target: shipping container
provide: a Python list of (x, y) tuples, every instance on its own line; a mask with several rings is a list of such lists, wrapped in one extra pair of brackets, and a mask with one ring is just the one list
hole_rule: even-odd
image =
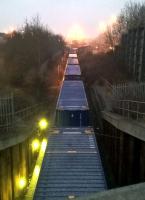
[(76, 54), (78, 49), (76, 48), (71, 48), (69, 53), (72, 54)]
[(70, 58), (69, 56), (67, 63), (69, 65), (78, 65), (79, 63), (78, 58)]
[(77, 54), (73, 53), (70, 53), (69, 56), (71, 58), (77, 58)]
[(68, 65), (66, 66), (65, 75), (65, 80), (77, 80), (81, 79), (81, 73), (80, 66), (78, 65)]
[(86, 199), (86, 196), (92, 193), (101, 192), (107, 189), (107, 186), (104, 172), (100, 156), (98, 145), (96, 141), (95, 134), (91, 128), (81, 128), (66, 128), (56, 129), (58, 134), (49, 134), (48, 139), (49, 143), (47, 147), (43, 162), (34, 196), (34, 200), (47, 200), (45, 199), (55, 200), (78, 199), (72, 197), (81, 197), (81, 199)]
[(85, 92), (83, 82), (81, 81), (64, 81), (62, 85), (62, 86), (58, 100), (56, 110), (56, 126), (61, 127), (79, 127), (83, 126), (82, 127), (90, 126), (89, 108)]

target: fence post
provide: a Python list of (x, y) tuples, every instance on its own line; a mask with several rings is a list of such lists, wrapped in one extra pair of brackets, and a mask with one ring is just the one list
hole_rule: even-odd
[(137, 121), (139, 117), (139, 102), (137, 102)]
[(11, 106), (12, 118), (12, 124), (14, 120), (14, 95), (15, 94), (11, 93)]
[(128, 100), (128, 120), (130, 117), (130, 108), (129, 104), (130, 102)]
[(123, 116), (125, 116), (124, 103), (124, 101), (122, 101), (122, 112)]

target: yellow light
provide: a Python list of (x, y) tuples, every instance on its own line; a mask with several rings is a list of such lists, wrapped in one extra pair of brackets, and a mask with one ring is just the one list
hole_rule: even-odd
[(40, 147), (40, 143), (38, 139), (34, 139), (32, 142), (32, 149), (33, 151), (37, 151), (39, 148)]
[(26, 178), (22, 177), (19, 179), (19, 187), (21, 190), (25, 188), (26, 184)]
[(45, 139), (43, 139), (41, 146), (42, 151), (45, 152), (47, 145), (47, 140)]
[(43, 130), (45, 130), (48, 126), (48, 121), (44, 118), (42, 118), (39, 122), (38, 124), (40, 129)]
[(40, 166), (38, 165), (36, 165), (34, 169), (34, 172), (35, 176), (39, 176), (40, 170)]

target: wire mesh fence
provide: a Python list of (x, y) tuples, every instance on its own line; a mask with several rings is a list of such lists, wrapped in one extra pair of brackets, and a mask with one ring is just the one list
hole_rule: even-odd
[(129, 120), (129, 118), (136, 119), (138, 120), (142, 118), (145, 119), (145, 102), (136, 101), (128, 100), (113, 100), (113, 111), (128, 118)]
[(13, 94), (8, 94), (10, 95), (5, 95), (4, 97), (0, 97), (0, 130), (3, 130), (8, 131), (9, 127), (12, 126), (14, 118), (14, 107), (13, 98)]
[(113, 88), (113, 99), (112, 106), (113, 112), (117, 113), (124, 116), (125, 117), (135, 119), (137, 120), (145, 118), (145, 83), (122, 83), (124, 84), (114, 85)]
[(14, 104), (14, 96), (13, 94), (9, 94), (2, 97), (0, 97), (0, 134), (3, 134), (4, 132), (8, 132), (12, 130), (12, 128), (16, 127), (18, 121), (25, 121), (25, 122), (32, 118), (35, 115), (39, 112), (43, 110), (46, 103), (45, 102), (33, 105), (34, 106), (28, 106), (25, 108), (21, 109), (17, 111), (15, 111)]
[(113, 85), (113, 95), (114, 99), (129, 100), (127, 99), (131, 100), (138, 101), (143, 101), (144, 103), (145, 99), (145, 83), (143, 82), (141, 83), (123, 83), (115, 85)]

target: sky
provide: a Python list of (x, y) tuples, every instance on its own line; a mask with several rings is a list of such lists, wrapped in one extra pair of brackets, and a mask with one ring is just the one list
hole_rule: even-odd
[[(4, 32), (9, 31), (14, 28), (20, 27), (24, 22), (26, 18), (29, 20), (38, 14), (40, 16), (41, 22), (49, 27), (49, 29), (58, 34), (62, 34), (64, 36), (68, 36), (73, 29), (79, 29), (85, 36), (89, 38), (94, 37), (98, 34), (100, 30), (99, 30), (103, 23), (107, 23), (113, 17), (118, 15), (125, 4), (127, 0), (0, 0), (0, 32)], [(140, 0), (136, 0), (137, 3)]]

